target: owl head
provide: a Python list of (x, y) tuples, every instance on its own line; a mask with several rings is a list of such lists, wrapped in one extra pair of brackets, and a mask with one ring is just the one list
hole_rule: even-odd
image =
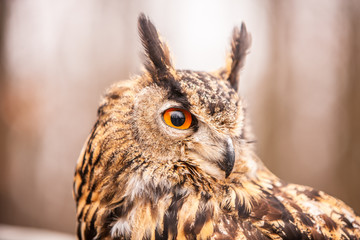
[(251, 40), (244, 24), (233, 30), (230, 53), (224, 67), (214, 73), (176, 69), (171, 58), (168, 46), (161, 39), (155, 27), (145, 15), (141, 14), (138, 20), (138, 27), (141, 39), (145, 52), (145, 71), (143, 75), (134, 77), (130, 82), (114, 85), (109, 91), (102, 104), (116, 106), (110, 110), (114, 120), (123, 114), (131, 116), (126, 123), (126, 136), (134, 142), (130, 145), (140, 146), (138, 150), (143, 158), (157, 165), (172, 167), (183, 164), (191, 165), (199, 173), (216, 178), (227, 178), (231, 173), (239, 157), (246, 139), (245, 118), (244, 106), (237, 92), (239, 84), (239, 72), (244, 63)]

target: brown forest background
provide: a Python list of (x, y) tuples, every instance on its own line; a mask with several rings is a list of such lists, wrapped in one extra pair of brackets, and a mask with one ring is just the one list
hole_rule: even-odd
[(111, 83), (141, 72), (140, 42), (138, 38), (136, 21), (139, 13), (144, 12), (151, 17), (170, 46), (178, 68), (212, 71), (223, 65), (233, 26), (245, 22), (253, 38), (252, 48), (245, 67), (242, 72), (240, 92), (247, 101), (257, 139), (257, 151), (267, 166), (280, 177), (288, 181), (312, 186), (325, 191), (342, 199), (360, 213), (360, 1), (350, 0), (289, 1), (285, 0), (267, 1), (172, 1), (68, 0), (60, 1), (38, 0), (1, 0), (0, 5), (0, 223), (39, 227), (72, 233), (74, 229), (75, 209), (71, 191), (73, 172), (79, 152), (95, 120), (97, 105), (101, 95)]

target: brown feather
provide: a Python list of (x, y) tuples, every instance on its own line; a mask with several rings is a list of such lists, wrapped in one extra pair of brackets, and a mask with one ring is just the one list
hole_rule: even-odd
[(244, 66), (247, 53), (247, 52), (250, 47), (251, 43), (251, 35), (247, 33), (246, 27), (244, 23), (242, 23), (240, 29), (236, 27), (233, 30), (232, 40), (231, 44), (230, 67), (227, 78), (231, 85), (236, 91), (238, 90), (239, 82), (239, 77), (238, 77), (240, 69)]
[[(322, 192), (308, 187), (287, 183), (279, 179), (268, 170), (256, 156), (247, 133), (245, 106), (236, 92), (238, 85), (238, 72), (243, 65), (247, 49), (250, 45), (250, 36), (247, 32), (244, 24), (233, 32), (232, 51), (228, 74), (228, 82), (224, 81), (224, 76), (203, 72), (176, 70), (172, 67), (168, 48), (161, 40), (153, 24), (142, 14), (139, 18), (139, 30), (148, 59), (147, 73), (135, 77), (131, 81), (114, 84), (105, 95), (98, 110), (98, 118), (78, 160), (74, 180), (73, 189), (77, 210), (77, 239), (360, 239), (360, 219), (351, 208), (341, 201)], [(195, 120), (187, 130), (179, 130), (167, 125), (163, 117), (164, 110), (176, 107), (188, 111)], [(222, 167), (221, 163), (228, 160), (228, 150), (235, 157), (232, 171)]]
[(171, 59), (169, 50), (166, 44), (160, 40), (160, 37), (155, 27), (151, 21), (142, 13), (139, 17), (138, 22), (138, 28), (140, 37), (146, 54), (149, 60), (145, 63), (145, 67), (154, 78), (161, 78), (169, 72), (172, 67)]

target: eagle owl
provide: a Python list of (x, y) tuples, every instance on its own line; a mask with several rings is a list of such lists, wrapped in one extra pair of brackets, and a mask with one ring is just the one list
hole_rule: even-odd
[(229, 55), (225, 67), (213, 73), (174, 69), (167, 44), (161, 40), (155, 27), (145, 15), (141, 14), (138, 20), (139, 31), (146, 57), (144, 73), (129, 80), (117, 83), (107, 91), (98, 110), (98, 118), (78, 160), (73, 187), (77, 210), (77, 238), (82, 239), (306, 239), (360, 239), (360, 219), (349, 206), (323, 192), (304, 186), (284, 182), (269, 171), (254, 153), (244, 103), (237, 93), (239, 80), (238, 74), (243, 65), (251, 40), (244, 24), (239, 28), (234, 28)]

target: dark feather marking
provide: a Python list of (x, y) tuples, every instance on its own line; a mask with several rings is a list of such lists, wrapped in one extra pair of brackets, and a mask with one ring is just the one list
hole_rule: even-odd
[(129, 88), (124, 86), (120, 86), (115, 88), (114, 89), (105, 95), (105, 97), (110, 99), (112, 100), (116, 100), (124, 95), (122, 94), (131, 88)]
[(324, 220), (326, 227), (328, 227), (330, 231), (332, 231), (338, 228), (337, 224), (328, 216), (325, 214), (321, 214), (320, 217)]
[(213, 116), (215, 113), (215, 109), (216, 105), (214, 104), (210, 104), (212, 103), (208, 104), (207, 108), (208, 108), (209, 111), (211, 116)]
[(101, 203), (109, 203), (114, 197), (116, 193), (115, 191), (109, 191), (108, 193), (104, 195), (105, 196), (101, 199)]
[[(113, 240), (131, 240), (131, 237), (127, 237), (122, 235), (120, 236), (118, 236), (111, 239)], [(102, 238), (98, 238), (100, 239), (95, 239), (98, 240), (102, 240)]]
[(127, 169), (132, 166), (135, 162), (135, 160), (136, 160), (141, 157), (141, 154), (140, 154), (136, 156), (130, 160), (124, 162), (122, 167), (113, 174), (111, 178), (111, 181), (115, 182), (119, 175), (122, 173)]
[[(92, 183), (93, 175), (94, 177), (95, 166), (100, 160), (102, 156), (102, 155), (101, 151), (97, 156), (91, 169), (90, 172), (88, 182), (90, 186), (90, 183)], [(93, 150), (90, 155), (90, 159), (94, 158), (93, 157)], [(93, 188), (94, 186), (95, 185), (97, 184), (95, 183), (93, 183)]]
[[(143, 167), (148, 163), (144, 160), (145, 161), (138, 162), (137, 165), (136, 165), (130, 170), (133, 172), (134, 172)], [(134, 158), (130, 161), (134, 161), (140, 158), (141, 156), (141, 154), (138, 155)], [(146, 169), (146, 166), (145, 167)]]
[(305, 190), (301, 192), (299, 192), (305, 194), (308, 198), (313, 200), (317, 200), (321, 197), (319, 191), (314, 189), (310, 190)]
[(120, 95), (118, 93), (114, 93), (114, 92), (106, 96), (107, 97), (113, 100), (116, 100), (120, 98)]
[(290, 223), (286, 224), (285, 225), (284, 230), (285, 234), (283, 238), (284, 239), (295, 239), (310, 240), (306, 233), (302, 233), (298, 227), (294, 224)]
[(213, 215), (213, 209), (211, 208), (207, 208), (205, 207), (206, 203), (210, 200), (212, 196), (208, 193), (206, 192), (202, 192), (200, 201), (195, 217), (194, 226), (193, 224), (193, 229), (189, 229), (191, 232), (192, 233), (196, 235), (199, 234), (205, 223), (209, 221)]
[(323, 235), (324, 234), (318, 232), (316, 229), (312, 228), (310, 228), (311, 230), (311, 236), (313, 240), (322, 240), (329, 239)]
[(123, 204), (122, 204), (115, 208), (114, 209), (113, 211), (116, 217), (119, 218), (126, 216), (127, 216), (128, 213), (132, 210), (134, 206), (134, 202), (130, 201), (132, 202), (126, 202)]
[(87, 148), (82, 157), (82, 163), (81, 168), (79, 168), (81, 172), (83, 170), (85, 165), (87, 164), (86, 161), (87, 160), (86, 157), (89, 152), (89, 150), (91, 145), (89, 144), (92, 144), (92, 139), (89, 139), (88, 143), (86, 144), (88, 145)]
[(247, 239), (260, 240), (267, 240), (271, 239), (271, 238), (264, 235), (259, 229), (252, 225), (249, 221), (246, 221), (241, 223), (243, 227), (244, 231), (244, 235), (245, 235)]
[(353, 224), (345, 217), (342, 215), (340, 218), (341, 221), (344, 222), (346, 227), (352, 229), (350, 228), (354, 228)]
[(91, 202), (92, 194), (95, 190), (96, 186), (96, 183), (94, 183), (91, 187), (91, 189), (89, 189), (89, 193), (86, 199), (86, 204), (90, 204)]
[(97, 208), (94, 213), (92, 217), (91, 216), (91, 220), (90, 222), (88, 235), (86, 235), (86, 239), (93, 239), (97, 234), (97, 232), (95, 228), (95, 223), (97, 215), (98, 208)]
[(290, 222), (288, 221), (294, 222), (294, 219), (290, 212), (286, 209), (286, 208), (278, 199), (271, 195), (269, 195), (268, 197), (267, 195), (268, 202), (271, 207), (270, 209), (269, 207), (269, 214), (268, 212), (269, 219), (275, 220), (280, 219), (284, 221), (285, 222)]
[(115, 128), (117, 129), (109, 128), (105, 128), (104, 137), (102, 141), (101, 140), (100, 153), (104, 153), (107, 151), (113, 151), (113, 147), (114, 143), (120, 144), (129, 139), (129, 137), (127, 136), (129, 129), (125, 128)]
[(85, 184), (86, 184), (86, 179), (85, 181), (84, 176), (86, 176), (88, 172), (88, 166), (86, 166), (84, 170), (81, 174), (82, 178), (82, 180), (78, 189), (78, 194), (76, 198), (77, 203), (78, 202), (82, 196), (82, 190)]
[(151, 234), (148, 232), (146, 232), (142, 239), (143, 240), (151, 240)]
[(251, 213), (252, 217), (258, 220), (260, 220), (265, 216), (267, 215), (269, 210), (269, 206), (266, 201), (258, 200), (253, 202), (253, 208), (252, 206), (253, 211)]
[(294, 201), (290, 200), (288, 201), (291, 206), (292, 207), (298, 211), (300, 213), (304, 212), (303, 211)]
[(95, 123), (93, 128), (92, 129), (90, 134), (88, 144), (87, 142), (87, 147), (86, 152), (89, 152), (92, 147), (93, 140), (95, 139), (99, 125), (100, 125), (100, 120), (98, 119)]
[(193, 116), (192, 118), (192, 122), (190, 127), (192, 128), (194, 133), (198, 131), (199, 127), (197, 118)]
[[(89, 230), (89, 225), (88, 225), (86, 221), (86, 227), (85, 230), (85, 239), (91, 239), (93, 238), (88, 238), (86, 237), (87, 235), (91, 235), (91, 231), (92, 232), (90, 228)], [(82, 219), (86, 220), (90, 211), (91, 207), (89, 208), (88, 208), (84, 215), (84, 217)], [(81, 213), (83, 214), (84, 210), (84, 208)]]
[(223, 210), (228, 213), (231, 212), (232, 208), (230, 200), (228, 200), (225, 202), (226, 203), (222, 205), (222, 210)]
[[(114, 150), (110, 148), (109, 151), (112, 151), (111, 156), (106, 159), (105, 166), (103, 171), (103, 175), (106, 176), (113, 166), (117, 159), (118, 160), (119, 160), (127, 163), (125, 163), (122, 170), (124, 170), (127, 168), (123, 168), (126, 166), (127, 167), (131, 166), (131, 163), (128, 165), (129, 164), (128, 161), (126, 161), (128, 157), (129, 151), (131, 151), (131, 147), (129, 147), (129, 148), (123, 151), (122, 151), (119, 149)], [(120, 171), (116, 172), (119, 173), (119, 172)], [(131, 160), (129, 161), (131, 162)]]
[(283, 238), (284, 239), (296, 239), (309, 240), (309, 239), (306, 234), (302, 234), (302, 233), (295, 224), (291, 223), (285, 223), (285, 226), (281, 229), (283, 230), (279, 232), (279, 236)]
[[(169, 188), (159, 187), (161, 186), (156, 186), (154, 190), (153, 191), (153, 199), (159, 199), (164, 196), (170, 192), (170, 189)], [(155, 204), (152, 205), (156, 206)]]
[[(76, 188), (76, 181), (73, 181), (73, 186), (72, 187), (74, 195), (77, 195), (74, 193), (79, 190), (77, 189)], [(76, 209), (78, 207), (78, 203), (76, 200)], [(75, 174), (76, 176), (76, 172), (75, 170)], [(76, 197), (78, 196), (74, 196)]]
[(82, 195), (82, 189), (85, 183), (85, 180), (82, 178), (79, 186), (76, 192), (77, 192), (76, 197), (76, 202), (78, 205), (78, 202), (80, 199)]
[(196, 239), (196, 236), (194, 232), (194, 225), (192, 220), (188, 219), (184, 224), (184, 232), (187, 239)]
[(155, 230), (155, 240), (166, 240), (166, 239), (163, 234), (161, 234), (159, 229), (158, 226), (157, 226)]
[(92, 164), (93, 159), (94, 155), (93, 157), (94, 153), (94, 149), (90, 149), (90, 154), (88, 160), (88, 164), (86, 164), (91, 166)]
[[(99, 163), (99, 162), (102, 156), (102, 152), (99, 152), (99, 153), (96, 158), (93, 164), (93, 169), (94, 167), (95, 166)], [(93, 171), (92, 169), (91, 173), (92, 175)], [(94, 152), (90, 153), (93, 154), (93, 153)]]
[(91, 158), (93, 157), (89, 157), (88, 162), (84, 161), (86, 160), (86, 153), (90, 153), (90, 151), (92, 152), (93, 147), (92, 145), (95, 138), (97, 134), (98, 127), (100, 123), (99, 120), (97, 120), (93, 128), (87, 144), (88, 147), (87, 148), (84, 154), (83, 160), (82, 164), (81, 169), (83, 169), (85, 164), (87, 164), (85, 165), (91, 164), (92, 159)]
[(111, 225), (115, 220), (116, 222), (117, 217), (116, 213), (114, 211), (110, 210), (108, 210), (106, 214), (105, 212), (102, 216), (102, 220), (104, 221), (101, 221), (105, 227), (106, 228), (101, 228), (103, 229), (99, 237), (99, 239), (102, 239), (105, 235), (105, 234), (109, 233), (112, 227)]
[[(109, 127), (107, 126), (109, 122), (110, 123), (114, 121), (114, 119), (109, 116), (106, 116), (106, 119), (104, 115), (105, 120), (101, 121), (101, 125), (104, 127)], [(123, 115), (124, 115), (123, 111), (120, 111), (122, 112), (118, 112), (121, 113)], [(118, 129), (121, 130), (123, 129)]]
[[(127, 215), (133, 208), (134, 204), (133, 202), (129, 202), (125, 203), (125, 202), (120, 200), (121, 205), (118, 206), (113, 209), (109, 210), (105, 213), (102, 216), (101, 222), (103, 223), (103, 228), (102, 226), (101, 231), (98, 235), (97, 239), (103, 239), (110, 234), (111, 229), (113, 225), (112, 224), (118, 219)], [(122, 235), (117, 238), (120, 239), (131, 239), (131, 236), (126, 237)]]
[(193, 75), (195, 72), (196, 77), (194, 78), (186, 78), (196, 85), (201, 85), (202, 88), (208, 91), (205, 92), (213, 91), (213, 89), (211, 85), (210, 86), (210, 81), (213, 81), (217, 79), (212, 75), (206, 72), (199, 71), (195, 71), (189, 74)]
[(147, 63), (145, 63), (145, 67), (155, 80), (156, 79), (162, 80), (165, 77), (169, 76), (169, 68), (171, 68), (171, 62), (169, 50), (167, 46), (160, 40), (159, 35), (155, 27), (152, 23), (144, 14), (140, 14), (138, 21), (138, 26), (139, 34), (147, 56), (149, 59)]
[(228, 79), (233, 89), (236, 91), (238, 90), (238, 86), (239, 82), (238, 75), (239, 71), (243, 66), (245, 62), (245, 58), (247, 53), (247, 51), (251, 44), (251, 38), (250, 34), (248, 34), (244, 23), (242, 23), (240, 29), (238, 28), (234, 28), (233, 33), (231, 47), (232, 47), (231, 54), (231, 67), (230, 72), (228, 76)]
[(180, 83), (171, 77), (171, 78), (166, 79), (166, 81), (162, 81), (161, 83), (163, 84), (158, 84), (159, 86), (164, 88), (168, 90), (168, 94), (167, 98), (170, 100), (172, 100), (176, 101), (182, 105), (185, 109), (189, 109), (190, 105), (190, 104), (185, 93), (181, 90), (181, 86)]
[(123, 152), (119, 149), (113, 150), (114, 149), (109, 149), (109, 151), (112, 151), (110, 156), (106, 159), (103, 160), (106, 160), (104, 169), (103, 170), (103, 175), (106, 176), (116, 160), (117, 159), (126, 159), (127, 155), (128, 155), (128, 151)]
[(212, 213), (212, 211), (208, 209), (205, 211), (197, 211), (195, 220), (193, 232), (196, 234), (199, 234), (205, 223), (210, 220)]
[(97, 111), (97, 115), (98, 117), (104, 114), (104, 109), (106, 106), (106, 104), (104, 104), (100, 106)]
[[(92, 129), (91, 137), (90, 137), (88, 142), (87, 143), (86, 151), (84, 152), (82, 162), (81, 168), (79, 168), (80, 172), (85, 171), (83, 170), (87, 167), (89, 159), (88, 161), (87, 156), (87, 154), (89, 154), (92, 148), (92, 143), (95, 137), (94, 134), (95, 136), (95, 126), (93, 130)], [(99, 121), (95, 122), (98, 123), (98, 122)], [(82, 175), (84, 176), (83, 173)]]
[(177, 234), (178, 216), (178, 212), (181, 208), (184, 202), (185, 198), (185, 193), (181, 193), (177, 192), (178, 188), (175, 188), (174, 191), (171, 204), (165, 213), (164, 218), (164, 229), (162, 235), (164, 239), (168, 239), (169, 233), (173, 235), (173, 239), (176, 239)]
[(286, 208), (278, 199), (266, 191), (264, 190), (262, 191), (266, 194), (266, 198), (262, 200), (253, 202), (253, 210), (252, 214), (255, 219), (260, 219), (268, 221), (276, 221), (280, 220), (284, 222), (284, 227), (277, 227), (269, 223), (268, 226), (264, 226), (264, 229), (267, 229), (272, 232), (279, 235), (284, 239), (307, 239), (306, 237), (294, 223), (294, 219), (290, 212)]
[(237, 232), (238, 226), (238, 219), (236, 216), (232, 215), (223, 215), (220, 220), (223, 224), (223, 226), (222, 226), (226, 231), (228, 233), (232, 233), (232, 235), (230, 237), (227, 233), (226, 235), (222, 233), (223, 231), (219, 229), (218, 225), (215, 225), (214, 227), (214, 231), (218, 237), (215, 239), (224, 239), (229, 240), (236, 239), (235, 233)]
[(235, 201), (235, 206), (238, 211), (238, 216), (241, 218), (245, 218), (249, 217), (250, 213), (250, 209), (248, 209), (245, 207), (245, 203), (243, 200), (240, 204), (240, 200), (238, 194), (236, 194)]
[[(82, 222), (78, 221), (76, 229), (76, 234), (78, 239), (81, 240), (82, 239), (81, 234), (81, 223)], [(77, 218), (80, 219), (80, 218), (81, 217)]]
[(313, 227), (314, 225), (314, 223), (311, 217), (311, 216), (306, 213), (298, 212), (298, 215), (302, 223), (303, 223), (307, 226), (309, 227)]
[(211, 79), (213, 81), (217, 79), (212, 75), (206, 72), (198, 71), (182, 70), (178, 70), (179, 73), (182, 73), (186, 76), (183, 76), (182, 80), (188, 83), (192, 83), (191, 84), (187, 84), (188, 87), (191, 87), (191, 85), (199, 86), (205, 90), (206, 92), (213, 91), (212, 86), (211, 88), (209, 79)]
[(342, 239), (355, 239), (355, 237), (351, 235), (350, 234), (346, 229), (342, 228), (342, 229), (346, 236), (342, 235)]
[(123, 204), (125, 200), (124, 196), (123, 198), (122, 198), (118, 201), (108, 205), (108, 209), (114, 209), (119, 206)]
[(94, 238), (97, 234), (95, 229), (93, 228), (88, 228), (88, 225), (85, 230), (84, 236), (85, 234), (85, 239), (94, 239)]
[(83, 211), (81, 211), (78, 216), (77, 215), (78, 220), (83, 219), (82, 217), (83, 215)]
[(199, 88), (196, 92), (198, 93), (196, 94), (200, 96), (199, 97), (200, 104), (204, 105), (208, 104), (207, 103), (204, 98), (201, 97), (205, 95), (205, 94), (204, 90), (200, 88), (200, 90)]

